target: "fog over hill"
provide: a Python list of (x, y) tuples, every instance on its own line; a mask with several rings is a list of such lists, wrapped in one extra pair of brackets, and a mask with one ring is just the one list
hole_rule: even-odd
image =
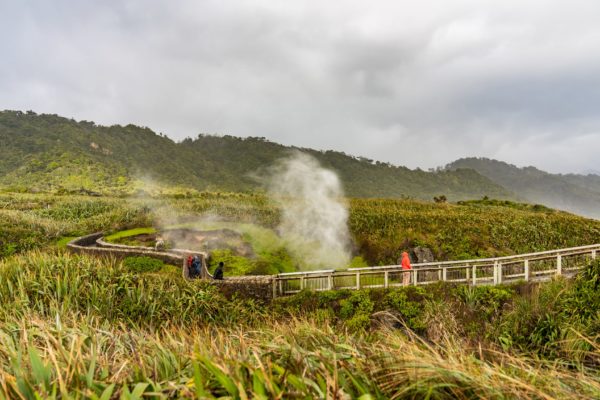
[(496, 183), (524, 198), (529, 202), (537, 203), (591, 217), (600, 218), (600, 176), (591, 174), (587, 175), (567, 174), (551, 174), (530, 166), (522, 168), (503, 162), (484, 158), (463, 158), (450, 164), (445, 168), (450, 171), (465, 168), (472, 169), (487, 177)]

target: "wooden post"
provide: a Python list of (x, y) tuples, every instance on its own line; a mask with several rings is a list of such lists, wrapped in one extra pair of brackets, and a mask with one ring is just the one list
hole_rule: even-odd
[(207, 279), (211, 278), (211, 276), (208, 270), (207, 263), (206, 264), (206, 259), (203, 254), (201, 257), (201, 265), (202, 263), (201, 270), (201, 278), (203, 279)]
[(503, 265), (500, 263), (498, 263), (497, 270), (497, 284), (501, 284), (503, 280), (503, 268), (502, 270)]
[(274, 300), (277, 296), (277, 278), (275, 277), (273, 277), (272, 286), (272, 296)]
[(472, 267), (472, 283), (474, 287), (476, 284), (476, 267), (474, 264)]
[(530, 273), (529, 264), (529, 260), (525, 260), (524, 263), (524, 270), (525, 280), (528, 281), (530, 280)]
[(468, 284), (470, 278), (469, 274), (470, 276), (470, 270), (467, 265), (465, 269), (465, 282)]
[(448, 268), (444, 267), (442, 269), (442, 279), (443, 281), (447, 281), (447, 269)]
[(591, 254), (592, 260), (595, 260), (597, 257), (597, 252), (596, 250), (592, 250)]
[(305, 287), (305, 278), (306, 277), (302, 276), (300, 278), (300, 290), (303, 290)]
[(189, 254), (183, 252), (182, 274), (183, 278), (185, 279), (189, 279), (189, 269), (187, 265), (187, 261)]
[(278, 280), (279, 292), (279, 294), (280, 292), (282, 296), (283, 295), (285, 294), (283, 288), (283, 282), (282, 280)]
[(360, 285), (360, 272), (356, 272), (356, 289), (359, 290), (361, 286)]
[(328, 276), (328, 288), (329, 290), (333, 290), (334, 286), (333, 273), (330, 273)]
[(559, 255), (557, 255), (557, 275), (561, 275), (562, 273), (562, 257), (559, 253)]
[(412, 270), (413, 272), (413, 284), (416, 286), (418, 283), (418, 270), (413, 268)]
[(438, 269), (438, 281), (441, 281), (442, 279), (442, 269), (440, 269), (442, 268)]
[(384, 288), (388, 288), (389, 284), (389, 271), (385, 270), (387, 271), (384, 271)]

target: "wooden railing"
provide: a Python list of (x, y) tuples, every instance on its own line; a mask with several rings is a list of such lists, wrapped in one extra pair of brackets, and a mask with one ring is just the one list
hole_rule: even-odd
[(274, 276), (272, 289), (274, 297), (290, 295), (305, 289), (320, 291), (343, 289), (383, 288), (403, 286), (403, 274), (410, 274), (410, 285), (425, 285), (440, 281), (462, 283), (472, 285), (493, 285), (524, 280), (540, 281), (549, 280), (556, 275), (572, 275), (587, 265), (591, 260), (595, 259), (600, 251), (600, 244), (511, 256), (482, 259), (414, 264), (411, 270), (403, 271), (399, 265), (395, 265), (348, 269), (344, 270), (326, 270), (288, 273), (284, 273)]

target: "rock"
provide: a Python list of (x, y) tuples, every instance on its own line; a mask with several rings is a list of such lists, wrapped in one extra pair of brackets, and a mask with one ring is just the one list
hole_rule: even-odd
[(431, 250), (426, 247), (421, 247), (419, 246), (414, 248), (410, 251), (410, 255), (411, 261), (414, 261), (416, 263), (423, 263), (434, 262), (435, 258)]
[(387, 311), (380, 311), (372, 314), (370, 317), (372, 327), (376, 328), (399, 329), (403, 327), (403, 322), (401, 314), (395, 311), (389, 310)]

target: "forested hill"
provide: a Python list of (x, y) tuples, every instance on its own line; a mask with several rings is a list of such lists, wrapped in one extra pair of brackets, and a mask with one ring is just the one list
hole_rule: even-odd
[[(54, 115), (4, 111), (0, 115), (0, 185), (19, 190), (75, 190), (84, 189), (99, 192), (132, 192), (140, 181), (153, 182), (163, 186), (183, 186), (199, 190), (245, 191), (259, 188), (259, 183), (252, 177), (252, 173), (269, 165), (288, 154), (292, 148), (273, 143), (261, 138), (239, 138), (228, 136), (200, 136), (177, 143), (148, 129), (132, 125), (103, 127), (87, 121), (77, 121)], [(407, 197), (430, 199), (434, 196), (445, 195), (451, 200), (480, 198), (485, 195), (496, 198), (515, 198), (510, 192), (472, 170), (428, 172), (389, 165), (332, 151), (323, 152), (307, 149), (299, 149), (313, 155), (325, 166), (338, 172), (348, 195), (356, 197)]]
[(600, 176), (596, 175), (556, 174), (551, 174), (532, 167), (519, 168), (513, 165), (498, 161), (485, 158), (465, 158), (456, 161), (446, 167), (448, 171), (466, 168), (474, 170), (487, 177), (496, 183), (519, 195), (529, 202), (543, 204), (553, 208), (561, 209), (596, 218), (600, 218)]

